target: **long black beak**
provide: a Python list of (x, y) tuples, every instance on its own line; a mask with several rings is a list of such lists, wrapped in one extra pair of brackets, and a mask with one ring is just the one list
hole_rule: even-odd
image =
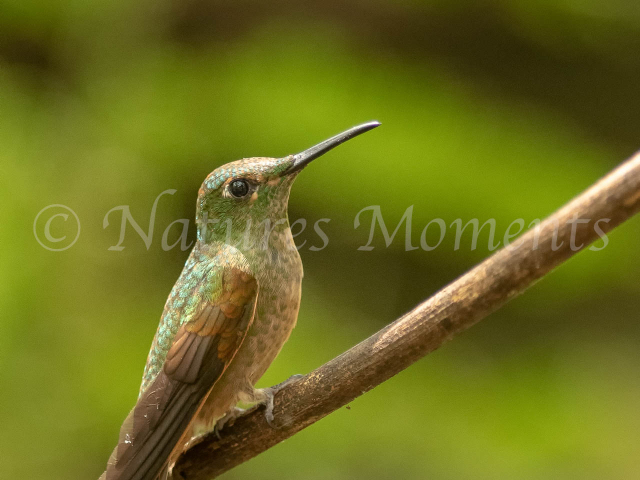
[(294, 162), (285, 173), (286, 174), (297, 172), (304, 168), (310, 162), (326, 153), (330, 150), (339, 145), (352, 138), (379, 126), (380, 122), (376, 121), (372, 121), (351, 128), (320, 143), (298, 154), (294, 155)]

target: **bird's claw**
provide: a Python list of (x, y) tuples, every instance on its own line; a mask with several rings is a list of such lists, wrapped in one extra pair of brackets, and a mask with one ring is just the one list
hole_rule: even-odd
[(262, 389), (261, 392), (265, 398), (260, 403), (265, 404), (265, 418), (267, 422), (272, 428), (276, 428), (273, 424), (274, 417), (273, 413), (274, 405), (274, 398), (277, 393), (285, 387), (302, 379), (304, 375), (296, 374), (290, 377), (286, 380), (274, 386)]
[(217, 438), (221, 440), (220, 432), (224, 427), (226, 425), (232, 425), (237, 418), (247, 411), (246, 410), (238, 407), (233, 407), (233, 409), (231, 410), (216, 422), (213, 431)]
[(294, 374), (286, 380), (270, 388), (273, 390), (274, 394), (278, 392), (288, 385), (295, 383), (300, 380), (305, 376), (301, 374)]

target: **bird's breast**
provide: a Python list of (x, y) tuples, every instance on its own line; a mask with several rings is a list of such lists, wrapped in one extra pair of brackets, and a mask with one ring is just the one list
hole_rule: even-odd
[(276, 261), (269, 262), (257, 275), (259, 288), (256, 311), (252, 325), (234, 362), (246, 367), (246, 376), (251, 384), (255, 384), (275, 358), (288, 338), (296, 323), (300, 304), (302, 276), (303, 276), (302, 264), (297, 249), (278, 252)]

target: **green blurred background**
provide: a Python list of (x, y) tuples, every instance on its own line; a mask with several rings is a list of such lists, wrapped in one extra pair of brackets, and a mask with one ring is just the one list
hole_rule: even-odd
[[(102, 472), (122, 421), (135, 401), (145, 359), (165, 300), (189, 252), (161, 249), (162, 231), (177, 218), (193, 219), (199, 183), (218, 165), (247, 156), (280, 156), (301, 150), (356, 123), (378, 118), (383, 126), (339, 148), (306, 169), (294, 186), (289, 217), (309, 221), (301, 254), (305, 265), (302, 305), (297, 330), (260, 384), (266, 386), (311, 370), (379, 329), (488, 255), (486, 230), (472, 252), (468, 233), (456, 252), (451, 233), (435, 251), (405, 251), (402, 237), (386, 248), (379, 231), (372, 251), (358, 251), (369, 236), (370, 213), (357, 230), (352, 223), (358, 210), (378, 204), (391, 230), (413, 204), (413, 245), (429, 219), (496, 219), (499, 238), (512, 220), (543, 218), (640, 148), (640, 4), (634, 0), (350, 1), (236, 1), (4, 0), (0, 5), (0, 144), (2, 212), (0, 267), (0, 479), (93, 479)], [(411, 368), (287, 441), (223, 476), (227, 479), (478, 478), (640, 478), (639, 219), (615, 229), (605, 250), (582, 252), (521, 297)], [(75, 211), (83, 224), (78, 242), (68, 250), (53, 253), (39, 246), (33, 235), (34, 217), (48, 204), (65, 204)], [(178, 191), (159, 200), (153, 241), (149, 249), (130, 226), (121, 252), (107, 250), (118, 242), (120, 214), (103, 230), (103, 215), (117, 205), (130, 205), (132, 215), (146, 230), (154, 198), (167, 188)], [(325, 250), (311, 251), (308, 246), (322, 244), (310, 225), (321, 217), (332, 219), (323, 228), (330, 240)], [(52, 226), (55, 236), (70, 235), (60, 221)]]

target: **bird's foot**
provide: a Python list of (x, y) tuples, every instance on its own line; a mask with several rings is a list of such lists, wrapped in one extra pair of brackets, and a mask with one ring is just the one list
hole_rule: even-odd
[(304, 375), (298, 374), (292, 376), (283, 382), (271, 387), (256, 390), (255, 393), (259, 404), (265, 405), (266, 409), (265, 414), (266, 421), (270, 426), (275, 428), (273, 424), (274, 417), (273, 413), (274, 405), (274, 398), (277, 393), (285, 387), (302, 379)]
[(214, 427), (213, 431), (218, 439), (221, 440), (220, 432), (224, 427), (226, 425), (232, 425), (239, 416), (246, 412), (246, 410), (238, 407), (234, 407), (217, 421)]
[(181, 473), (173, 470), (173, 465), (169, 466), (163, 473), (162, 471), (158, 478), (160, 480), (185, 480)]

